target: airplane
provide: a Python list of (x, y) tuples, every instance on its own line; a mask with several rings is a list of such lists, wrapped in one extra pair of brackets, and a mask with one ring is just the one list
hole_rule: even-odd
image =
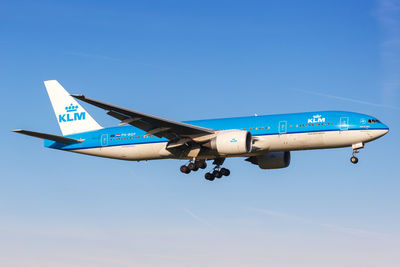
[[(61, 130), (62, 136), (18, 129), (13, 132), (44, 139), (44, 146), (49, 148), (107, 158), (132, 161), (163, 159), (174, 159), (189, 161), (180, 167), (181, 172), (186, 174), (207, 168), (207, 161), (212, 160), (213, 168), (204, 174), (208, 181), (230, 175), (230, 169), (221, 167), (227, 157), (246, 157), (246, 161), (256, 165), (262, 169), (275, 169), (288, 167), (291, 159), (290, 151), (350, 147), (353, 151), (350, 161), (355, 164), (359, 161), (356, 155), (367, 143), (383, 136), (390, 131), (388, 127), (375, 117), (358, 113), (343, 111), (325, 111), (271, 115), (212, 119), (181, 122), (152, 115), (99, 101), (82, 95), (71, 95), (55, 80), (49, 80), (44, 83)], [(78, 103), (76, 99), (105, 110), (107, 114), (119, 120), (119, 126), (104, 128)]]

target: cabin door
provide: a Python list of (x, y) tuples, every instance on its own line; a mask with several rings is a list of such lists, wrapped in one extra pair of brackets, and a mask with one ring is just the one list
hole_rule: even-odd
[(287, 121), (280, 121), (279, 124), (279, 134), (285, 134), (287, 131)]
[(349, 124), (349, 118), (347, 117), (341, 117), (340, 120), (340, 130), (348, 130)]
[(108, 134), (102, 134), (101, 137), (101, 146), (107, 146), (108, 144)]

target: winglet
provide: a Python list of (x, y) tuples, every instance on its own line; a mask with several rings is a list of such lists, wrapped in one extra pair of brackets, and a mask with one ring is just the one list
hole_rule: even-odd
[(81, 99), (79, 100), (85, 99), (85, 96), (81, 94), (72, 94), (69, 96), (75, 97), (73, 98)]

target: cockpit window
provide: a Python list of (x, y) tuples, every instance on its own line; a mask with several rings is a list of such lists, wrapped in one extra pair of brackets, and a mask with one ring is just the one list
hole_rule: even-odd
[(380, 123), (380, 121), (376, 119), (368, 119), (368, 123)]

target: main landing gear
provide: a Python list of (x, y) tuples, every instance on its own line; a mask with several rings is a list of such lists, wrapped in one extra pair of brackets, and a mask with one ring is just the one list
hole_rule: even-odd
[(225, 168), (222, 168), (220, 169), (216, 167), (213, 168), (215, 169), (211, 172), (207, 172), (205, 175), (205, 179), (212, 181), (216, 178), (221, 178), (223, 176), (229, 176), (230, 174), (230, 170)]
[(213, 169), (213, 171), (211, 172), (207, 172), (205, 175), (205, 179), (212, 181), (216, 178), (220, 178), (223, 176), (229, 176), (230, 174), (230, 170), (225, 168), (220, 168), (220, 167), (223, 163), (225, 159), (226, 158), (218, 158), (214, 160), (213, 164), (216, 165)]
[(363, 143), (359, 143), (357, 144), (353, 144), (352, 146), (353, 150), (352, 157), (350, 159), (351, 163), (356, 164), (357, 164), (359, 160), (358, 159), (356, 156), (357, 153), (359, 153), (359, 149), (363, 148), (364, 146), (364, 144)]
[[(226, 158), (218, 158), (213, 161), (213, 165), (215, 165), (215, 167), (211, 170), (213, 171), (208, 172), (205, 174), (205, 178), (210, 181), (212, 181), (216, 178), (220, 178), (223, 176), (229, 176), (230, 174), (230, 170), (225, 168), (221, 168), (221, 166)], [(183, 173), (188, 174), (193, 171), (196, 171), (200, 169), (204, 169), (208, 166), (205, 160), (194, 160), (196, 161), (191, 161), (186, 165), (182, 165), (179, 170)]]
[(197, 171), (199, 169), (205, 169), (207, 167), (207, 163), (204, 161), (206, 160), (198, 161), (197, 160), (193, 162), (192, 161), (187, 164), (188, 165), (183, 165), (180, 167), (180, 171), (183, 173), (188, 174), (192, 171)]

